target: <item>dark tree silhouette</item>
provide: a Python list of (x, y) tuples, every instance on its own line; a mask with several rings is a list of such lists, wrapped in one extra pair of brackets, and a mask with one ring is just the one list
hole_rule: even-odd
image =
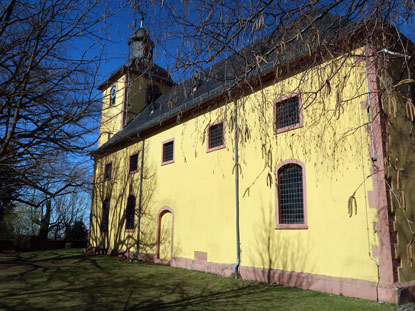
[[(51, 1), (10, 0), (0, 2), (0, 103), (0, 221), (12, 208), (14, 203), (18, 202), (36, 207), (47, 206), (52, 199), (78, 191), (90, 181), (87, 172), (88, 165), (82, 157), (86, 155), (92, 142), (88, 135), (97, 126), (100, 106), (95, 90), (98, 69), (101, 62), (100, 54), (89, 50), (96, 46), (100, 46), (107, 38), (104, 32), (99, 32), (99, 27), (103, 27), (106, 19), (117, 13), (117, 9), (110, 11), (105, 8), (105, 1), (81, 1), (63, 0)], [(76, 47), (81, 42), (90, 44), (81, 50)]]

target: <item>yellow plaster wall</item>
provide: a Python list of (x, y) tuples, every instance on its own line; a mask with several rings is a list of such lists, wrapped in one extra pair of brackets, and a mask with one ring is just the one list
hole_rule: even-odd
[[(122, 129), (123, 124), (124, 102), (126, 98), (126, 83), (127, 79), (126, 75), (123, 75), (113, 84), (103, 91), (102, 108), (100, 130), (100, 134), (98, 142), (98, 147), (99, 147), (108, 141), (108, 132), (112, 136)], [(146, 92), (147, 88), (150, 83), (158, 86), (162, 94), (168, 91), (170, 87), (153, 80), (149, 80), (145, 77), (131, 74), (130, 89), (128, 96), (128, 111), (126, 123), (130, 122), (146, 105)], [(115, 104), (111, 106), (109, 105), (110, 101), (110, 91), (113, 85), (116, 85), (117, 90)]]
[[(123, 75), (113, 84), (103, 91), (100, 131), (98, 142), (98, 147), (99, 147), (108, 141), (108, 132), (112, 136), (119, 131), (122, 127), (122, 117), (124, 101), (125, 91), (125, 75)], [(116, 85), (116, 97), (114, 105), (110, 106), (110, 91), (113, 85)]]
[(146, 105), (146, 97), (147, 87), (151, 84), (156, 85), (159, 87), (161, 94), (163, 94), (168, 91), (170, 87), (160, 83), (153, 80), (150, 80), (145, 77), (132, 74), (131, 76), (129, 98), (128, 112), (127, 123), (133, 119)]
[[(138, 205), (138, 194), (139, 172), (129, 174), (129, 159), (130, 155), (141, 151), (140, 144), (135, 144), (101, 159), (96, 162), (95, 179), (92, 216), (90, 232), (90, 241), (93, 246), (101, 248), (107, 248), (119, 250), (127, 250), (134, 251), (136, 244), (136, 230), (128, 233), (125, 229), (125, 214), (127, 199), (130, 194), (134, 194), (137, 199), (136, 201)], [(101, 221), (102, 203), (105, 199), (110, 199), (109, 224), (108, 232), (101, 232), (100, 225)], [(108, 180), (104, 180), (104, 169), (106, 163), (112, 163), (112, 177)], [(137, 225), (137, 221), (135, 221), (135, 229)]]
[[(305, 74), (299, 74), (278, 83), (266, 86), (263, 90), (238, 100), (239, 153), (241, 166), (240, 185), (241, 265), (377, 281), (377, 270), (374, 262), (367, 253), (378, 243), (372, 226), (376, 219), (376, 210), (368, 208), (367, 191), (373, 191), (371, 177), (363, 182), (370, 173), (370, 160), (368, 152), (369, 137), (363, 125), (367, 122), (367, 114), (361, 104), (366, 98), (366, 85), (364, 65), (352, 59), (345, 61), (330, 62)], [(146, 139), (145, 144), (145, 173), (144, 185), (146, 196), (145, 206), (146, 212), (141, 224), (146, 237), (146, 252), (155, 254), (157, 214), (162, 207), (170, 207), (174, 212), (173, 256), (194, 259), (194, 251), (206, 252), (209, 262), (232, 264), (236, 262), (235, 229), (235, 194), (233, 168), (233, 101), (218, 108), (211, 108), (205, 113), (183, 121)], [(275, 230), (275, 168), (281, 162), (288, 159), (296, 159), (305, 163), (308, 224), (307, 230)], [(92, 246), (118, 247), (125, 250), (123, 239), (133, 239), (136, 234), (125, 234), (117, 223), (122, 217), (129, 190), (138, 192), (138, 173), (132, 177), (122, 173), (112, 190), (111, 209), (117, 203), (120, 208), (111, 228), (115, 231), (106, 243), (102, 238), (97, 224), (91, 226), (96, 232), (91, 236)], [(302, 92), (304, 127), (299, 129), (275, 135), (273, 131), (273, 100), (293, 92)], [(211, 152), (206, 152), (206, 130), (209, 124), (223, 119), (226, 125), (225, 148)], [(138, 143), (98, 161), (97, 180), (102, 177), (103, 162), (119, 157), (120, 167), (126, 167), (125, 160), (134, 148), (138, 150), (142, 143)], [(162, 142), (174, 139), (175, 162), (171, 164), (161, 166)], [(355, 192), (358, 209), (357, 214), (349, 218), (347, 207), (348, 198)], [(337, 76), (318, 93), (314, 93), (321, 82), (335, 72)], [(99, 220), (100, 199), (96, 193), (92, 217)], [(272, 185), (267, 184), (268, 173), (272, 179)]]
[[(259, 93), (249, 96), (241, 106), (241, 115), (249, 116), (241, 133), (249, 132), (250, 138), (241, 143), (240, 156), (242, 160), (241, 193), (246, 195), (241, 200), (241, 241), (243, 265), (328, 275), (332, 276), (377, 281), (377, 270), (375, 262), (367, 255), (378, 242), (372, 224), (377, 221), (376, 210), (369, 209), (366, 193), (373, 190), (371, 178), (359, 186), (370, 173), (370, 160), (368, 152), (368, 134), (362, 125), (367, 122), (367, 114), (361, 103), (366, 100), (365, 71), (362, 63), (357, 65), (352, 58), (343, 65), (341, 60), (334, 66), (323, 65), (316, 73), (315, 69), (307, 74), (301, 74), (265, 89), (266, 104), (263, 106), (263, 94)], [(308, 230), (275, 230), (275, 183), (271, 187), (267, 186), (267, 175), (270, 174), (275, 182), (275, 170), (277, 164), (289, 159), (295, 159), (305, 163), (308, 224)], [(262, 105), (266, 116), (272, 116), (272, 100), (291, 93), (302, 93), (303, 107), (304, 127), (276, 135), (271, 132), (272, 120), (264, 123), (260, 116)], [(349, 218), (347, 208), (348, 199), (356, 189), (358, 213)], [(323, 81), (334, 72), (338, 73), (315, 99), (314, 97), (318, 78)], [(337, 93), (341, 93), (341, 114), (336, 113)], [(249, 164), (255, 159), (255, 165)], [(342, 80), (347, 75), (347, 81)]]

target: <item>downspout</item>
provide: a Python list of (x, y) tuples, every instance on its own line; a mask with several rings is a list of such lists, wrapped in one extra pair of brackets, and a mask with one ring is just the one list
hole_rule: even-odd
[[(234, 158), (235, 162), (234, 166), (235, 174), (235, 200), (236, 222), (236, 243), (237, 261), (233, 268), (233, 278), (240, 278), (239, 272), (240, 260), (240, 241), (239, 218), (239, 173), (238, 150), (238, 134), (237, 129), (238, 131), (237, 122), (237, 100), (234, 100), (234, 139), (235, 143), (234, 148)], [(230, 99), (230, 91), (228, 91), (228, 95)]]
[(141, 219), (142, 199), (142, 189), (143, 177), (144, 159), (145, 141), (143, 138), (142, 143), (141, 162), (140, 172), (139, 187), (139, 194), (138, 211), (137, 230), (137, 240), (136, 249), (135, 253), (133, 257), (137, 257), (137, 261), (138, 259), (139, 250), (140, 236), (140, 225)]
[(366, 50), (366, 45), (364, 49), (365, 62), (366, 80), (367, 84), (368, 96), (368, 108), (369, 116), (370, 130), (372, 149), (372, 156), (371, 160), (374, 167), (377, 171), (377, 163), (376, 165), (377, 159), (376, 154), (374, 137), (373, 124), (373, 113), (371, 104), (370, 99), (371, 95), (370, 93), (370, 89), (368, 73), (367, 57)]

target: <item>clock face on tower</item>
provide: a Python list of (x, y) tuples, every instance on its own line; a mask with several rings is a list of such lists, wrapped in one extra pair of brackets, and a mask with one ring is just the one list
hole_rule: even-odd
[(116, 87), (115, 85), (113, 86), (112, 87), (110, 91), (110, 105), (113, 105), (115, 103), (116, 91)]

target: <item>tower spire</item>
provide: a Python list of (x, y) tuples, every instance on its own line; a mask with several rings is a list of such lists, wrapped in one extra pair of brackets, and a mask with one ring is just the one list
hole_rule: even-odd
[(154, 44), (151, 40), (148, 31), (144, 27), (144, 17), (145, 16), (141, 15), (141, 21), (140, 26), (134, 33), (132, 37), (128, 42), (129, 46), (129, 60), (133, 60), (138, 59), (153, 62), (153, 52)]

